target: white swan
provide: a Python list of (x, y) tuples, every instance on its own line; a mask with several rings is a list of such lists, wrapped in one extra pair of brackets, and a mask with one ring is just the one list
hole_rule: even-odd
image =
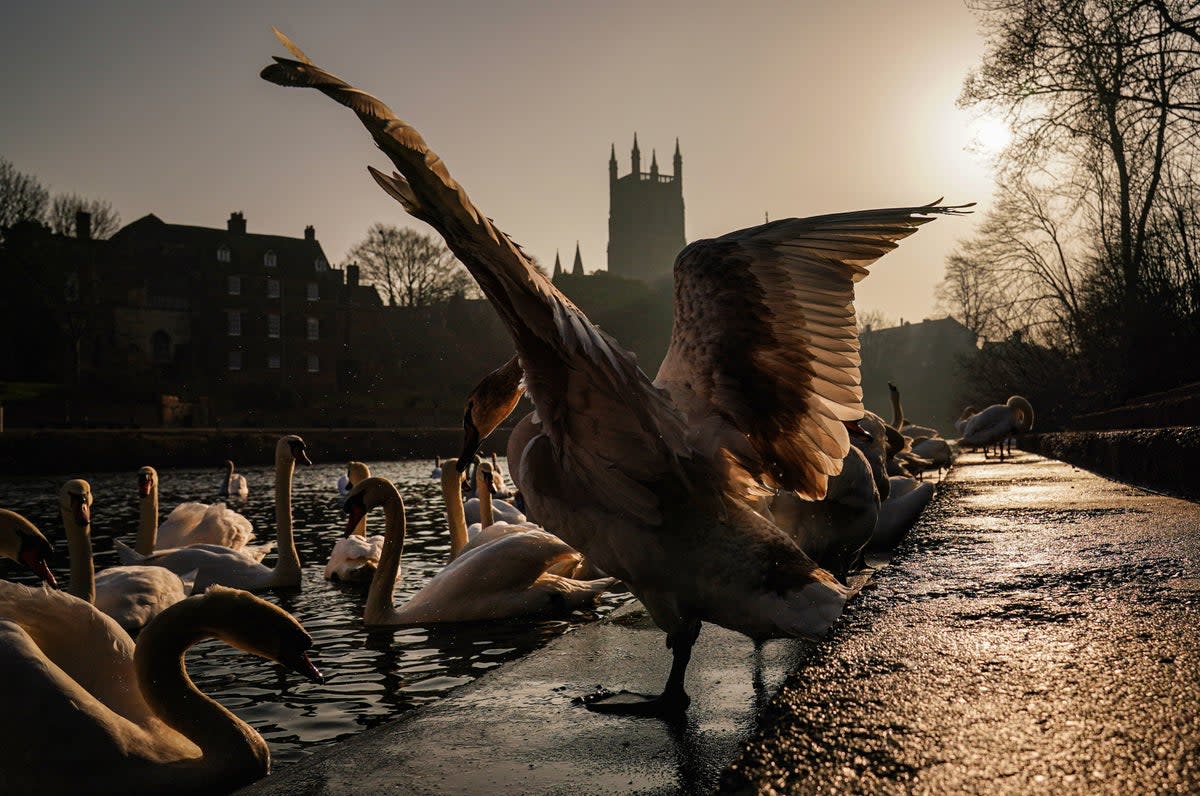
[[(633, 357), (591, 323), (472, 202), (419, 133), (379, 101), (311, 63), (293, 44), (280, 37), (299, 60), (278, 59), (261, 76), (280, 85), (315, 87), (353, 110), (401, 173), (390, 177), (371, 169), (376, 181), (414, 216), (434, 226), (475, 279), (512, 335), (541, 430), (524, 449), (517, 481), (533, 514), (606, 572), (625, 581), (666, 634), (675, 660), (662, 695), (636, 703), (600, 698), (588, 702), (592, 709), (626, 713), (679, 713), (690, 703), (682, 682), (702, 621), (711, 621), (755, 638), (822, 634), (840, 615), (847, 593), (832, 575), (816, 566), (784, 532), (748, 507), (766, 485), (819, 500), (850, 448), (844, 421), (862, 417), (853, 287), (869, 265), (934, 215), (957, 212), (945, 206), (906, 207), (773, 222), (686, 247), (675, 263), (676, 316), (670, 349), (652, 384)], [(446, 572), (503, 543), (502, 539), (455, 560)]]
[(547, 570), (565, 560), (578, 560), (579, 554), (553, 535), (541, 533), (534, 544), (534, 532), (503, 537), (458, 556), (398, 609), (392, 602), (399, 571), (405, 531), (404, 503), (394, 485), (384, 478), (370, 478), (356, 486), (346, 501), (350, 528), (373, 507), (382, 506), (385, 514), (385, 545), (378, 569), (371, 584), (364, 613), (365, 626), (424, 624), (492, 620), (581, 609), (594, 606), (599, 596), (613, 584), (612, 579), (580, 581), (549, 574)]
[[(367, 536), (365, 531), (366, 519), (365, 514), (358, 524), (349, 534), (335, 543), (324, 572), (324, 577), (328, 580), (336, 579), (345, 582), (368, 582), (375, 574), (385, 539), (382, 535)], [(370, 469), (364, 462), (352, 461), (348, 464), (346, 476), (350, 489), (345, 493), (348, 495), (353, 486), (370, 477)]]
[(961, 437), (969, 420), (977, 413), (973, 406), (969, 405), (964, 407), (960, 416), (955, 422), (955, 426), (956, 430)]
[[(293, 535), (292, 510), (292, 478), (296, 462), (311, 464), (302, 439), (296, 435), (285, 435), (278, 440), (275, 452), (275, 502), (277, 561), (273, 568), (267, 567), (247, 551), (207, 544), (196, 545), (157, 553), (143, 558), (134, 553), (131, 558), (141, 563), (164, 567), (178, 574), (197, 570), (194, 592), (201, 592), (213, 583), (251, 590), (281, 587), (298, 587), (301, 580), (301, 566)], [(132, 553), (126, 547), (124, 555)], [(123, 546), (117, 541), (118, 551)]]
[(880, 498), (869, 462), (861, 451), (853, 446), (844, 459), (842, 473), (830, 477), (826, 496), (820, 501), (802, 500), (793, 493), (782, 491), (775, 495), (770, 503), (771, 518), (778, 527), (787, 533), (812, 560), (845, 582), (848, 573), (859, 565), (862, 551), (873, 534), (880, 509)]
[(114, 622), (92, 606), (68, 594), (0, 582), (0, 688), (5, 720), (0, 726), (0, 777), (6, 792), (71, 796), (91, 794), (209, 794), (230, 792), (267, 774), (270, 761), (269, 747), (254, 729), (195, 688), (184, 667), (183, 654), (195, 643), (212, 636), (320, 682), (321, 676), (306, 656), (312, 640), (296, 620), (282, 610), (245, 592), (220, 589), (182, 601), (162, 613), (143, 631), (136, 646)]
[(47, 559), (52, 555), (52, 545), (35, 525), (22, 515), (8, 509), (0, 509), (0, 556), (12, 559), (31, 571), (52, 587), (57, 587), (57, 580), (48, 567)]
[(981, 446), (986, 447), (993, 444), (1000, 444), (1000, 460), (1004, 459), (1003, 443), (1012, 435), (1028, 432), (1032, 428), (1034, 420), (1034, 410), (1029, 401), (1022, 396), (1014, 395), (1004, 404), (991, 405), (973, 416), (966, 423), (959, 444), (969, 446)]
[(244, 476), (235, 472), (235, 467), (232, 460), (225, 460), (226, 475), (219, 490), (218, 496), (225, 497), (243, 499), (248, 498), (248, 485)]
[[(159, 567), (138, 565), (115, 566), (95, 574), (91, 536), (91, 510), (93, 496), (90, 485), (85, 479), (75, 479), (65, 483), (59, 493), (59, 506), (68, 544), (71, 572), (68, 593), (95, 605), (97, 609), (114, 619), (129, 635), (136, 635), (151, 620), (168, 607), (185, 598), (191, 589), (195, 572), (182, 576)], [(143, 496), (142, 526), (145, 522), (144, 504), (150, 501)]]
[(906, 532), (911, 528), (932, 498), (934, 493), (933, 484), (904, 477), (891, 477), (890, 497), (881, 504), (876, 527), (869, 544), (869, 548), (892, 548), (900, 542)]
[[(157, 472), (154, 467), (144, 466), (138, 470), (139, 507), (139, 522), (135, 546), (131, 549), (118, 539), (114, 541), (119, 560), (124, 564), (139, 564), (143, 557), (155, 553), (162, 555), (192, 544), (208, 544), (201, 539), (227, 540), (239, 545), (237, 549), (259, 561), (275, 547), (273, 542), (250, 546), (244, 543), (254, 537), (250, 521), (221, 503), (210, 505), (195, 503), (184, 503), (172, 511), (167, 538), (169, 544), (160, 544), (158, 512), (159, 502), (159, 481)], [(219, 541), (210, 542), (225, 547), (232, 546)], [(182, 535), (184, 544), (178, 544)]]
[(475, 479), (476, 495), (465, 502), (464, 509), (467, 522), (477, 531), (475, 526), (486, 527), (498, 522), (517, 524), (528, 522), (527, 516), (510, 503), (495, 497), (495, 473), (492, 463), (483, 460), (475, 468)]

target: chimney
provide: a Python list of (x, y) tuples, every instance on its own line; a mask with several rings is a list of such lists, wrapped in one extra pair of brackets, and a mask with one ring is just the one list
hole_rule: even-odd
[(76, 212), (75, 218), (76, 238), (83, 240), (87, 240), (91, 238), (91, 213), (81, 210)]
[[(349, 264), (346, 268), (347, 285), (352, 288), (357, 287), (359, 283), (360, 270), (358, 264)], [(307, 229), (311, 230), (312, 226)]]
[(228, 231), (233, 234), (245, 234), (246, 230), (246, 221), (242, 212), (232, 212), (227, 222)]
[(304, 239), (311, 242), (315, 241), (315, 229), (313, 225), (309, 225), (305, 227), (304, 234)]

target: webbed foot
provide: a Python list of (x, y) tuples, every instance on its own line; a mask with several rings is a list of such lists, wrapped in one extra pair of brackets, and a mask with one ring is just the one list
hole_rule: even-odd
[(578, 700), (589, 710), (610, 715), (622, 715), (652, 717), (666, 719), (677, 719), (682, 717), (690, 704), (690, 698), (683, 690), (655, 695), (650, 695), (626, 691), (613, 692), (603, 688)]

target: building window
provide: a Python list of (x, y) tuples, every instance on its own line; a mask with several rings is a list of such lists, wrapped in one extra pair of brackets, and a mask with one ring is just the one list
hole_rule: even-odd
[(242, 333), (242, 311), (232, 310), (227, 312), (228, 320), (228, 336), (240, 336)]
[(327, 271), (329, 267), (328, 263), (324, 257), (317, 257), (314, 262), (314, 267), (317, 272), (322, 272)]
[(170, 337), (168, 333), (160, 329), (155, 332), (151, 338), (151, 358), (153, 363), (160, 364), (169, 363), (171, 359), (171, 353), (170, 349), (171, 345)]
[(267, 279), (267, 298), (280, 298), (280, 282), (276, 279)]
[(241, 295), (241, 280), (240, 276), (232, 275), (227, 278), (227, 291), (228, 295)]
[(281, 358), (279, 354), (273, 353), (268, 355), (267, 367), (272, 370), (281, 368)]
[(273, 338), (280, 338), (281, 320), (279, 314), (268, 314), (267, 318), (268, 322), (268, 337)]
[(316, 373), (320, 371), (319, 356), (311, 354), (307, 358), (307, 370), (311, 373)]
[(272, 268), (276, 267), (277, 263), (276, 255), (274, 251), (269, 251), (264, 254), (263, 262), (265, 267)]
[(310, 317), (307, 320), (307, 339), (311, 341), (315, 341), (320, 339), (319, 330), (320, 326), (319, 319)]
[(228, 369), (232, 371), (240, 371), (242, 368), (242, 351), (238, 350), (229, 351), (228, 362)]
[(228, 246), (223, 245), (217, 249), (217, 261), (227, 263), (231, 261), (231, 251)]
[(319, 300), (319, 283), (311, 282), (307, 284), (307, 301), (315, 301)]

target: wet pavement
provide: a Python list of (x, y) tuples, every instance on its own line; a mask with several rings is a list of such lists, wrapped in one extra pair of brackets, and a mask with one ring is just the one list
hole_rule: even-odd
[(444, 700), (314, 755), (244, 791), (253, 794), (696, 793), (1194, 793), (1200, 785), (1200, 505), (1150, 494), (1026, 452), (1003, 464), (971, 455), (961, 459), (892, 561), (849, 603), (843, 618), (825, 641), (773, 640), (757, 650), (745, 637), (705, 624), (687, 677), (693, 704), (683, 724), (590, 714), (572, 699), (599, 686), (659, 689), (670, 663), (662, 636), (637, 609), (563, 636), (537, 652), (499, 668)]

